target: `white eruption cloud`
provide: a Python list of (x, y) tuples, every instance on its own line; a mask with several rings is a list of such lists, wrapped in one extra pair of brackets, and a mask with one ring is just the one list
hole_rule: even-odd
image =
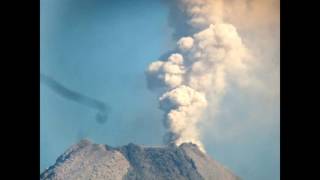
[(199, 145), (202, 148), (201, 142), (199, 140), (199, 135), (196, 126), (198, 121), (201, 116), (201, 114), (206, 107), (207, 106), (207, 102), (204, 94), (184, 85), (178, 87), (166, 92), (159, 98), (160, 104), (160, 108), (167, 112), (166, 124), (170, 129), (170, 131), (179, 138), (174, 139), (177, 144), (180, 144), (184, 142), (192, 142)]
[(182, 84), (183, 79), (183, 75), (185, 72), (183, 64), (183, 58), (181, 54), (172, 54), (168, 59), (166, 62), (160, 61), (156, 61), (150, 64), (148, 71), (149, 76), (154, 80), (152, 81), (158, 82), (158, 84), (162, 84), (169, 87), (169, 88), (173, 88), (178, 86)]
[[(173, 142), (179, 145), (185, 142), (191, 142), (199, 146), (204, 151), (203, 145), (201, 142), (201, 132), (198, 127), (205, 119), (203, 116), (209, 105), (216, 112), (219, 108), (219, 103), (223, 97), (227, 92), (228, 88), (231, 84), (240, 87), (245, 87), (257, 82), (250, 72), (252, 71), (252, 66), (255, 62), (254, 56), (245, 44), (233, 22), (250, 15), (245, 14), (240, 17), (233, 17), (231, 11), (236, 9), (244, 13), (248, 2), (242, 1), (214, 0), (176, 0), (178, 10), (182, 11), (189, 26), (194, 34), (182, 37), (177, 42), (177, 52), (171, 55), (165, 60), (159, 60), (151, 63), (146, 72), (148, 80), (148, 84), (151, 89), (157, 88), (161, 88), (165, 91), (159, 98), (160, 108), (166, 113), (165, 122), (170, 135), (166, 143)], [(237, 25), (243, 29), (248, 28), (248, 26)], [(261, 4), (253, 2), (253, 5), (258, 7)], [(254, 19), (249, 22), (257, 25)]]

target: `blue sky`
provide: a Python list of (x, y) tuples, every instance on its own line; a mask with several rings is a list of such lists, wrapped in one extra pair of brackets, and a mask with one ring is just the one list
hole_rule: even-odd
[[(158, 109), (158, 104), (156, 95), (147, 89), (144, 72), (149, 63), (158, 58), (162, 54), (173, 48), (174, 42), (171, 38), (171, 31), (167, 23), (169, 10), (161, 1), (139, 0), (122, 0), (118, 1), (106, 0), (41, 0), (41, 47), (40, 51), (41, 63), (41, 72), (52, 77), (67, 87), (105, 102), (111, 106), (111, 112), (107, 123), (103, 124), (96, 123), (95, 118), (96, 111), (85, 106), (63, 98), (44, 85), (40, 85), (40, 103), (41, 107), (40, 116), (41, 121), (40, 138), (41, 158), (40, 162), (41, 172), (46, 168), (54, 163), (56, 158), (64, 152), (69, 146), (86, 137), (97, 143), (107, 144), (113, 146), (122, 145), (132, 142), (140, 144), (161, 144), (164, 131), (162, 123), (163, 112)], [(252, 180), (262, 180), (279, 179), (279, 128), (277, 108), (271, 108), (269, 116), (261, 117), (259, 122), (269, 121), (269, 119), (274, 119), (270, 125), (264, 126), (258, 123), (252, 125), (246, 130), (247, 134), (238, 139), (230, 138), (225, 141), (218, 141), (213, 138), (203, 139), (209, 154), (226, 166), (245, 179)], [(245, 119), (249, 116), (241, 112), (257, 110), (248, 101), (240, 106), (238, 105), (247, 98), (241, 97), (228, 103), (228, 96), (223, 104), (233, 115), (219, 117), (226, 119)], [(235, 96), (229, 96), (230, 100)]]

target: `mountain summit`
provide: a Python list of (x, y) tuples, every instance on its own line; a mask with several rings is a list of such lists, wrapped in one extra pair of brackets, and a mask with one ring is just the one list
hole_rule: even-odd
[(40, 180), (240, 180), (233, 173), (205, 154), (200, 151), (196, 145), (189, 143), (185, 143), (179, 146), (173, 145), (158, 147), (148, 147), (137, 145), (131, 143), (127, 145), (119, 147), (111, 147), (107, 145), (95, 144), (88, 140), (81, 140), (79, 143), (72, 146), (63, 154), (57, 159), (55, 164), (43, 172), (40, 176)]

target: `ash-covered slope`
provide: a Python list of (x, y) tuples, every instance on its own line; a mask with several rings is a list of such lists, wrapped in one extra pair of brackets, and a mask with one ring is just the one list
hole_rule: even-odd
[(137, 145), (131, 143), (125, 146), (115, 148), (104, 145), (94, 144), (87, 140), (81, 140), (78, 144), (74, 145), (58, 158), (55, 164), (41, 174), (40, 179), (44, 180), (123, 180), (196, 180), (236, 180), (240, 179), (231, 172), (199, 150), (196, 145), (188, 143), (183, 144), (179, 147), (172, 145), (161, 147), (145, 147)]

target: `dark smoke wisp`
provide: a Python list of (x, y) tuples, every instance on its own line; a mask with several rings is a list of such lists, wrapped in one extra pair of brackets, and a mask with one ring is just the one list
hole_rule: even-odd
[(96, 115), (96, 121), (99, 123), (104, 123), (107, 121), (110, 110), (110, 107), (106, 104), (105, 103), (90, 97), (84, 95), (78, 92), (69, 89), (64, 86), (52, 78), (46, 75), (42, 74), (40, 74), (40, 81), (50, 88), (55, 92), (61, 96), (65, 98), (76, 102), (80, 104), (82, 104), (88, 107), (98, 110), (97, 114)]

